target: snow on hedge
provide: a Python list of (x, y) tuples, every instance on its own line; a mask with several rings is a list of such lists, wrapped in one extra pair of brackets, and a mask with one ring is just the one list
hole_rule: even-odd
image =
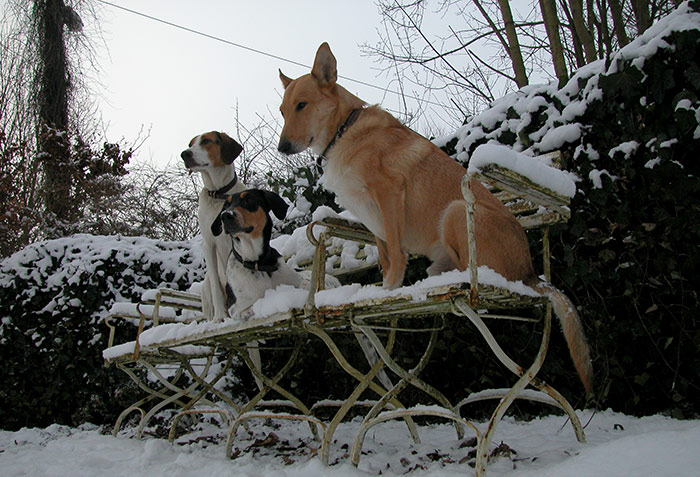
[[(105, 317), (114, 301), (128, 301), (135, 295), (139, 295), (154, 286), (167, 286), (182, 281), (192, 283), (202, 276), (201, 238), (185, 242), (168, 242), (138, 237), (79, 235), (34, 243), (19, 251), (0, 262), (0, 289), (10, 289), (21, 284), (17, 297), (18, 302), (24, 304), (33, 300), (46, 302), (40, 311), (59, 315), (69, 307), (80, 307), (80, 297), (74, 292), (68, 293), (68, 289), (85, 287), (84, 293), (89, 295), (91, 284), (106, 282), (106, 288), (102, 292), (104, 303), (94, 315), (92, 320)], [(3, 323), (7, 323), (14, 316), (3, 316)], [(148, 277), (143, 272), (152, 271), (156, 276)]]
[[(700, 29), (700, 14), (692, 9), (686, 1), (669, 15), (658, 21), (643, 34), (608, 58), (593, 62), (577, 70), (564, 87), (560, 88), (555, 80), (546, 84), (529, 85), (497, 100), (485, 111), (473, 117), (470, 121), (453, 133), (433, 141), (442, 148), (455, 142), (456, 159), (467, 165), (476, 147), (481, 144), (508, 144), (510, 148), (527, 156), (534, 156), (580, 142), (574, 157), (584, 154), (593, 161), (602, 155), (613, 155), (617, 150), (606, 150), (596, 151), (586, 140), (587, 127), (585, 122), (579, 120), (594, 102), (604, 100), (604, 92), (600, 78), (618, 73), (623, 66), (636, 68), (642, 71), (649, 58), (663, 50), (674, 49), (675, 45), (668, 42), (668, 37), (674, 33)], [(684, 98), (679, 100), (675, 110), (687, 110), (695, 116), (694, 138), (700, 138), (700, 104), (697, 99)], [(602, 187), (601, 177), (607, 175), (614, 181), (615, 177), (602, 170), (594, 170), (587, 179), (593, 182), (593, 187)], [(633, 145), (622, 141), (618, 149), (627, 156), (636, 150)], [(660, 161), (652, 160), (646, 162), (646, 167), (654, 167)], [(653, 143), (645, 146), (653, 149)]]

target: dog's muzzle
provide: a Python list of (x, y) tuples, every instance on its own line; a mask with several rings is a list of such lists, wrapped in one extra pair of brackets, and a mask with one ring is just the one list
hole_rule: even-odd
[(278, 151), (286, 155), (296, 154), (302, 151), (308, 147), (313, 141), (313, 136), (307, 146), (300, 146), (299, 144), (293, 143), (287, 139), (280, 139), (278, 146)]
[(240, 233), (249, 233), (253, 230), (253, 226), (245, 227), (244, 226), (239, 219), (239, 214), (230, 209), (227, 209), (221, 212), (221, 219), (224, 231), (230, 235), (234, 235)]
[(282, 153), (287, 155), (292, 154), (295, 152), (293, 146), (291, 142), (285, 139), (286, 140), (280, 140), (278, 147), (278, 151)]
[(190, 169), (197, 166), (198, 165), (195, 160), (193, 152), (189, 149), (186, 150), (184, 150), (181, 154), (181, 158), (183, 159), (186, 169)]

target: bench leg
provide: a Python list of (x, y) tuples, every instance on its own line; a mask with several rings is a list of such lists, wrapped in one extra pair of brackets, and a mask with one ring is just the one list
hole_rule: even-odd
[[(172, 395), (165, 391), (169, 388), (164, 385), (160, 390), (152, 388), (148, 385), (130, 369), (123, 364), (119, 364), (118, 368), (124, 372), (144, 391), (149, 395), (130, 406), (121, 413), (116, 422), (112, 433), (116, 435), (126, 415), (135, 410), (139, 410), (141, 414), (141, 418), (138, 427), (137, 438), (141, 439), (141, 432), (150, 418), (149, 414), (140, 407), (144, 404), (155, 399), (166, 400)], [(182, 375), (183, 371), (181, 366), (172, 378), (173, 383), (178, 381)], [(184, 402), (179, 401), (179, 396), (173, 402), (177, 403), (181, 406), (185, 406)]]
[[(241, 415), (245, 415), (254, 409), (266, 394), (272, 389), (290, 401), (303, 415), (307, 416), (311, 415), (310, 409), (298, 398), (290, 392), (278, 385), (278, 383), (287, 373), (292, 367), (299, 355), (301, 343), (299, 336), (295, 340), (294, 349), (286, 364), (282, 367), (274, 377), (270, 378), (264, 375), (257, 368), (250, 358), (247, 348), (239, 347), (234, 348), (238, 354), (244, 361), (254, 376), (261, 380), (264, 386), (250, 401), (240, 408)], [(238, 419), (235, 420), (231, 428), (231, 440), (235, 437), (238, 427), (245, 419)], [(319, 439), (317, 429), (313, 422), (309, 422), (310, 429), (315, 439)]]
[[(407, 371), (400, 367), (390, 356), (390, 351), (382, 343), (370, 326), (363, 326), (357, 323), (357, 327), (365, 334), (375, 348), (381, 359), (389, 368), (402, 379), (375, 405), (365, 417), (360, 430), (356, 436), (351, 453), (351, 462), (356, 466), (358, 465), (364, 440), (364, 434), (371, 427), (387, 419), (378, 415), (386, 404), (385, 400), (397, 394), (410, 384), (426, 393), (448, 411), (445, 415), (454, 422), (458, 440), (464, 437), (464, 421), (456, 415), (456, 409), (442, 393), (419, 378), (419, 375), (427, 364), (436, 344), (438, 333), (438, 327), (434, 326), (431, 332), (429, 343), (418, 364), (412, 369)], [(421, 411), (413, 412), (409, 409), (409, 412), (401, 411), (386, 414), (400, 417), (418, 415), (430, 415), (429, 412)], [(395, 328), (398, 320), (394, 317), (390, 327)]]
[[(363, 374), (351, 365), (343, 355), (331, 337), (322, 329), (307, 322), (304, 326), (306, 330), (318, 337), (323, 341), (338, 363), (346, 372), (359, 381), (356, 387), (332, 419), (324, 435), (324, 446), (321, 457), (324, 465), (328, 465), (330, 447), (330, 443), (337, 427), (350, 410), (356, 403), (362, 393), (368, 388), (382, 397), (381, 404), (377, 403), (375, 407), (379, 406), (380, 410), (391, 404), (398, 408), (405, 408), (396, 398), (396, 393), (390, 393), (373, 381), (377, 373), (383, 365), (381, 360), (374, 364), (367, 374)], [(414, 443), (420, 443), (416, 426), (410, 416), (405, 416), (404, 419)], [(395, 333), (390, 335), (387, 346), (390, 352), (393, 347)]]
[(573, 425), (578, 441), (585, 442), (585, 436), (579, 420), (569, 403), (558, 392), (535, 377), (544, 361), (547, 352), (551, 330), (551, 309), (548, 307), (544, 320), (543, 334), (539, 349), (531, 366), (526, 370), (514, 362), (503, 350), (497, 342), (479, 315), (462, 298), (454, 301), (455, 312), (466, 317), (474, 324), (485, 339), (491, 349), (502, 364), (520, 378), (513, 386), (501, 399), (493, 413), (477, 449), (476, 475), (481, 475), (485, 474), (490, 442), (498, 424), (507, 410), (513, 402), (529, 384), (546, 392), (556, 401), (569, 416)]

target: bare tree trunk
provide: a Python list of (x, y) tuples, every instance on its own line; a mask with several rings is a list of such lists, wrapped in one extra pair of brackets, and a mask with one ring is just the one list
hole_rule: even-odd
[(40, 155), (43, 159), (43, 197), (46, 212), (54, 214), (59, 222), (67, 220), (70, 208), (71, 175), (68, 169), (68, 152), (57, 140), (56, 132), (65, 132), (68, 127), (68, 97), (70, 86), (70, 81), (67, 70), (67, 60), (63, 32), (66, 8), (62, 0), (35, 0), (34, 5), (35, 20), (38, 26), (40, 62), (38, 84), (38, 146)]
[(616, 37), (617, 37), (620, 48), (628, 44), (630, 40), (625, 30), (622, 8), (621, 3), (617, 0), (609, 0), (609, 3)]
[(632, 7), (636, 21), (637, 25), (637, 30), (638, 36), (645, 32), (650, 25), (649, 2), (642, 0), (631, 0)]
[(556, 9), (556, 5), (554, 0), (539, 0), (545, 25), (546, 30), (550, 44), (553, 61), (554, 69), (560, 85), (566, 84), (568, 78), (568, 71), (563, 53), (563, 49), (559, 33), (559, 24)]
[(603, 19), (600, 23), (598, 27), (600, 42), (600, 44), (605, 46), (605, 52), (612, 53), (616, 48), (613, 44), (613, 38), (609, 28), (609, 24), (606, 13), (608, 8), (607, 7), (606, 0), (598, 0), (598, 9)]
[(566, 2), (561, 2), (560, 4), (565, 15), (569, 23), (566, 27), (571, 31), (572, 43), (577, 67), (581, 67), (585, 65), (586, 61), (584, 57), (583, 48), (581, 41), (577, 33), (572, 16), (567, 6)]
[(587, 26), (583, 14), (583, 4), (582, 0), (570, 0), (569, 3), (572, 16), (574, 29), (583, 46), (587, 63), (595, 61), (597, 56), (593, 36)]
[(499, 4), (504, 22), (506, 34), (508, 41), (508, 53), (512, 63), (515, 75), (516, 83), (520, 89), (528, 84), (528, 79), (524, 64), (512, 14), (508, 0), (499, 0)]

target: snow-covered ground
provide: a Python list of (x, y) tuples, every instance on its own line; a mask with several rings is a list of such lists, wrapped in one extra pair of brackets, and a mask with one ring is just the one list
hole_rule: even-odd
[[(250, 434), (240, 428), (234, 446), (242, 452), (232, 461), (225, 457), (225, 429), (203, 423), (198, 430), (180, 437), (180, 444), (170, 445), (166, 439), (150, 437), (140, 440), (127, 437), (134, 431), (127, 428), (116, 438), (91, 425), (72, 428), (55, 425), (45, 429), (25, 429), (15, 432), (0, 431), (0, 475), (5, 476), (127, 476), (131, 477), (226, 476), (304, 477), (319, 476), (339, 477), (368, 475), (437, 477), (473, 475), (474, 471), (465, 458), (470, 450), (469, 446), (459, 446), (469, 440), (457, 441), (453, 427), (445, 425), (421, 426), (422, 445), (413, 445), (404, 426), (399, 422), (389, 422), (371, 429), (368, 434), (359, 468), (352, 467), (345, 455), (360, 422), (356, 420), (340, 425), (331, 452), (331, 466), (326, 468), (314, 454), (318, 447), (305, 424), (287, 421), (251, 422)], [(585, 410), (579, 414), (586, 426), (587, 444), (578, 444), (569, 424), (561, 416), (552, 416), (527, 422), (516, 422), (506, 417), (499, 427), (491, 449), (502, 443), (505, 451), (491, 461), (487, 470), (488, 476), (636, 476), (700, 476), (700, 420), (681, 421), (659, 416), (636, 418), (609, 411), (594, 413)]]

